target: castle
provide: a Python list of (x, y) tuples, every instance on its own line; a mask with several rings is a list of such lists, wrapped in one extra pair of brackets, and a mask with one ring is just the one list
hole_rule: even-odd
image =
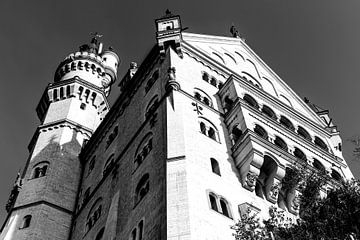
[(330, 177), (324, 191), (343, 179), (350, 179), (352, 174), (342, 155), (342, 142), (338, 131), (325, 110), (300, 97), (256, 55), (240, 36), (235, 27), (231, 28), (231, 37), (203, 35), (185, 32), (179, 16), (167, 11), (165, 16), (156, 20), (156, 44), (141, 64), (131, 63), (128, 71), (119, 82), (120, 95), (110, 109), (107, 98), (112, 86), (116, 81), (119, 58), (112, 49), (106, 50), (96, 34), (91, 41), (64, 59), (56, 70), (53, 83), (47, 86), (36, 109), (40, 123), (28, 147), (30, 153), (23, 172), (17, 179), (6, 206), (8, 215), (1, 229), (0, 240), (23, 240), (27, 239), (46, 240), (103, 240), (218, 239), (234, 240), (230, 227), (246, 212), (254, 211), (266, 217), (269, 206), (278, 206), (294, 217), (298, 212), (299, 190), (283, 191), (282, 180), (294, 165), (305, 165), (312, 171), (323, 171)]

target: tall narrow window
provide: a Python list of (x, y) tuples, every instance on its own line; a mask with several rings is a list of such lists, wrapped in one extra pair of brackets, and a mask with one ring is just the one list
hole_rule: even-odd
[(216, 160), (213, 158), (210, 159), (211, 161), (212, 172), (220, 176), (221, 176), (219, 164), (218, 164), (217, 160)]
[(209, 82), (209, 75), (205, 72), (203, 72), (202, 77), (203, 80), (207, 82)]
[(223, 199), (220, 199), (220, 204), (222, 212), (222, 214), (228, 217), (230, 217), (229, 210), (228, 211), (228, 206), (227, 202)]
[(137, 229), (136, 228), (134, 229), (133, 230), (131, 234), (131, 240), (138, 240), (136, 239), (137, 233), (136, 235)]
[(144, 228), (143, 220), (141, 220), (138, 225), (139, 235), (138, 240), (142, 240), (143, 238), (143, 226)]
[(211, 194), (209, 194), (209, 197), (211, 208), (212, 209), (216, 211), (218, 211), (217, 202), (215, 196), (214, 196)]
[(149, 191), (149, 174), (145, 174), (140, 180), (135, 190), (135, 204), (136, 204), (142, 200)]
[(206, 127), (204, 123), (202, 121), (200, 124), (200, 129), (202, 134), (206, 135)]
[(106, 228), (103, 227), (98, 233), (96, 236), (95, 240), (101, 240), (103, 238), (104, 230)]
[(210, 127), (208, 131), (208, 136), (214, 140), (216, 140), (215, 130), (211, 127)]
[(30, 215), (26, 215), (23, 219), (23, 224), (21, 228), (23, 229), (26, 228), (30, 227), (32, 216)]

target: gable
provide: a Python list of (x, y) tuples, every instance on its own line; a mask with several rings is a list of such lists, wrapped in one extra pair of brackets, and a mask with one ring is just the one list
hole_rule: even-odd
[(298, 95), (278, 76), (239, 38), (213, 36), (188, 33), (183, 33), (183, 42), (203, 54), (209, 57), (221, 66), (228, 70), (229, 74), (233, 74), (241, 77), (247, 80), (256, 86), (258, 86), (268, 94), (282, 102), (313, 121), (324, 127), (324, 123), (314, 111), (310, 109)]

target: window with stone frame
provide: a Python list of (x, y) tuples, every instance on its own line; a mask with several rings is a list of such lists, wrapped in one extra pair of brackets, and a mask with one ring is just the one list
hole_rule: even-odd
[(139, 181), (136, 187), (135, 192), (135, 205), (137, 205), (146, 195), (149, 191), (150, 189), (149, 174), (147, 173), (142, 176), (142, 177)]
[(221, 176), (221, 174), (219, 164), (217, 160), (213, 158), (210, 158), (211, 166), (213, 174), (214, 173), (220, 176)]
[(230, 206), (228, 202), (225, 198), (218, 195), (213, 192), (209, 192), (208, 195), (209, 202), (210, 206), (211, 209), (229, 218), (233, 218), (232, 217)]
[(196, 88), (195, 87), (194, 94), (194, 98), (208, 106), (212, 107), (213, 105), (212, 101), (211, 100), (210, 96), (200, 89)]
[(250, 106), (256, 109), (259, 109), (259, 106), (257, 102), (253, 97), (248, 94), (245, 94), (243, 98), (244, 101)]
[(158, 96), (159, 95), (155, 95), (149, 102), (145, 110), (145, 118), (147, 119), (152, 115), (155, 113), (156, 109), (157, 108), (159, 103)]
[(314, 141), (315, 145), (321, 148), (326, 151), (328, 151), (328, 149), (327, 145), (323, 140), (316, 136), (315, 135)]
[(281, 116), (279, 122), (280, 120), (280, 124), (286, 128), (293, 131), (295, 130), (295, 127), (294, 126), (289, 119), (284, 116)]
[(152, 151), (153, 147), (153, 134), (151, 133), (147, 133), (141, 141), (137, 148), (136, 152), (135, 150), (135, 155), (134, 160), (135, 168), (136, 170), (150, 153)]
[(267, 140), (268, 140), (268, 134), (264, 128), (257, 124), (256, 124), (254, 128), (254, 132), (259, 136)]
[(104, 176), (111, 171), (112, 167), (113, 167), (115, 162), (114, 159), (114, 154), (111, 154), (108, 158), (103, 168), (103, 176)]
[(270, 118), (274, 120), (277, 120), (277, 117), (275, 113), (271, 108), (266, 105), (263, 105), (262, 110), (261, 108), (262, 113), (263, 113)]
[(100, 218), (102, 214), (102, 198), (98, 198), (94, 203), (90, 209), (90, 210), (87, 216), (86, 223), (86, 232), (90, 231), (92, 228)]
[(199, 118), (199, 120), (200, 132), (204, 135), (218, 142), (219, 142), (219, 134), (217, 128), (208, 120), (204, 118)]
[(297, 131), (298, 135), (307, 140), (311, 141), (312, 139), (310, 135), (303, 127), (299, 126), (298, 127)]
[(105, 148), (107, 149), (115, 139), (117, 137), (118, 133), (118, 126), (115, 126), (113, 130), (109, 135), (107, 141), (106, 139), (106, 144)]

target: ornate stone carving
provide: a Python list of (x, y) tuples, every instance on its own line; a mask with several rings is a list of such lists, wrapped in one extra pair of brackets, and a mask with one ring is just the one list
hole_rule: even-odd
[(256, 180), (258, 176), (259, 175), (253, 172), (248, 172), (245, 179), (245, 183), (243, 187), (249, 190), (249, 191), (253, 191), (255, 190)]
[(176, 71), (175, 67), (169, 67), (168, 72), (168, 80), (165, 86), (166, 90), (169, 91), (174, 90), (176, 91), (180, 89), (180, 85), (179, 84), (176, 80)]
[(281, 188), (281, 184), (279, 180), (275, 179), (274, 178), (274, 182), (270, 188), (268, 195), (268, 200), (273, 203), (276, 203), (277, 201), (279, 192)]

